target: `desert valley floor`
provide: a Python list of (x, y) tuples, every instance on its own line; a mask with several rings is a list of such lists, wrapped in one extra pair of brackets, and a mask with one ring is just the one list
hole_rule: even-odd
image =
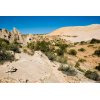
[(98, 24), (94, 24), (92, 25), (84, 26), (68, 27), (64, 27), (56, 30), (48, 34), (23, 34), (19, 32), (15, 27), (11, 32), (6, 29), (0, 29), (0, 82), (3, 83), (81, 83), (88, 83), (95, 83), (100, 82), (100, 25)]

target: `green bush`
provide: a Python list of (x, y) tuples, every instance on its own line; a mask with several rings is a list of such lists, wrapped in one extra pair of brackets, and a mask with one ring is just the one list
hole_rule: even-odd
[(64, 55), (64, 50), (60, 49), (57, 49), (56, 52), (58, 56), (60, 56)]
[(70, 55), (72, 55), (76, 56), (77, 52), (76, 50), (72, 49), (70, 49), (69, 52)]
[(81, 40), (80, 44), (83, 45), (87, 43), (88, 42), (82, 41)]
[(80, 51), (84, 52), (86, 50), (84, 48), (81, 48), (77, 50)]
[(90, 44), (99, 43), (100, 43), (100, 40), (98, 39), (94, 39), (94, 38), (90, 41)]
[(79, 61), (77, 61), (74, 67), (78, 69), (76, 70), (82, 71), (80, 72), (85, 72), (85, 70), (81, 69)]
[(76, 68), (80, 66), (80, 63), (77, 61), (75, 65)]
[(4, 39), (0, 38), (0, 64), (2, 64), (6, 61), (13, 61), (14, 59), (14, 55), (9, 52), (9, 50), (16, 51), (17, 50), (18, 52), (18, 47), (17, 49), (13, 49), (12, 46), (11, 42), (10, 44), (9, 41)]
[(65, 49), (69, 46), (67, 44), (61, 43), (62, 44), (58, 44), (58, 45), (60, 49), (65, 51)]
[(78, 73), (75, 71), (76, 70), (71, 67), (66, 65), (61, 64), (61, 65), (58, 69), (58, 70), (63, 72), (65, 74), (69, 76), (74, 76)]
[(94, 52), (94, 56), (95, 55), (99, 57), (100, 57), (100, 50), (95, 50)]
[(65, 71), (65, 72), (70, 68), (68, 66), (61, 64), (61, 66), (57, 69), (60, 71)]
[(17, 42), (9, 43), (10, 42), (4, 39), (1, 39), (0, 37), (0, 49), (1, 51), (5, 51), (10, 50), (15, 52), (17, 53), (21, 52), (19, 50), (19, 44)]
[(97, 81), (98, 81), (99, 76), (97, 72), (88, 70), (87, 72), (86, 70), (85, 76), (90, 79)]
[[(54, 61), (56, 61), (62, 63), (66, 63), (67, 62), (67, 58), (66, 60), (64, 56), (63, 58), (66, 47), (66, 45), (64, 44), (58, 44), (59, 47), (60, 48), (55, 50), (54, 44), (53, 46), (50, 42), (47, 42), (43, 40), (44, 41), (38, 41), (35, 43), (31, 42), (33, 43), (28, 43), (27, 46), (28, 48), (35, 51), (38, 50), (42, 51), (49, 59), (49, 60)], [(56, 54), (57, 54), (57, 55), (56, 56)]]
[(13, 61), (14, 59), (14, 55), (9, 52), (4, 52), (6, 51), (2, 52), (4, 51), (0, 52), (0, 64), (2, 61), (2, 63), (6, 61)]
[(35, 48), (35, 43), (33, 42), (29, 43), (28, 42), (27, 47), (32, 50)]
[(55, 61), (59, 62), (63, 64), (66, 64), (67, 62), (67, 58), (61, 56), (57, 56), (55, 59)]
[(79, 43), (79, 42), (75, 42), (74, 45), (80, 44)]
[(66, 53), (66, 48), (69, 46), (66, 44), (60, 42), (62, 41), (58, 42), (54, 45), (59, 47), (60, 48), (56, 50), (57, 55), (60, 56), (64, 55), (65, 51)]
[(49, 59), (49, 60), (54, 61), (56, 60), (56, 55), (55, 54), (51, 52), (47, 52), (46, 55)]
[(8, 41), (4, 39), (0, 38), (0, 50), (4, 50), (4, 51), (9, 49), (9, 41)]
[(35, 50), (39, 50), (43, 52), (47, 52), (50, 51), (50, 42), (42, 41), (38, 41), (35, 46)]
[(20, 53), (20, 52), (18, 44), (11, 43), (9, 46), (9, 50), (13, 51), (15, 53)]

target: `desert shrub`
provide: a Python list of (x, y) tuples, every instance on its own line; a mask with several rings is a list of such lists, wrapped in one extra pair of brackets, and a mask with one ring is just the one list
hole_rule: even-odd
[(27, 43), (27, 47), (32, 50), (35, 48), (35, 43), (33, 42), (29, 43)]
[(66, 44), (59, 40), (58, 39), (56, 43), (55, 41), (55, 46), (58, 46), (60, 49), (65, 50), (66, 48), (67, 46), (68, 48), (68, 44)]
[(14, 59), (14, 55), (7, 51), (11, 50), (10, 49), (10, 45), (9, 41), (4, 39), (0, 38), (0, 63), (2, 64), (6, 61), (13, 61)]
[(100, 43), (100, 40), (98, 39), (94, 39), (94, 38), (90, 41), (90, 44), (99, 43)]
[(49, 60), (54, 61), (56, 60), (56, 55), (55, 54), (51, 52), (47, 52), (46, 55), (49, 59)]
[(80, 65), (79, 61), (77, 61), (74, 67), (78, 69), (76, 70), (82, 71), (80, 72), (85, 72), (85, 70), (83, 70), (80, 66)]
[(15, 53), (20, 53), (19, 46), (18, 44), (12, 43), (9, 45), (9, 50), (13, 51)]
[(1, 38), (0, 39), (0, 43), (3, 42), (7, 43), (8, 45), (9, 43), (9, 41), (5, 39)]
[(58, 70), (63, 72), (65, 74), (69, 76), (74, 76), (78, 73), (75, 71), (76, 70), (71, 67), (66, 65), (61, 64), (61, 65), (58, 69)]
[(58, 56), (60, 56), (64, 55), (64, 50), (58, 49), (57, 48), (56, 52)]
[(80, 62), (86, 62), (86, 60), (81, 58), (82, 59), (77, 60)]
[(28, 53), (27, 49), (25, 47), (23, 50), (24, 53)]
[(70, 49), (68, 53), (71, 55), (72, 55), (76, 56), (77, 52), (76, 50), (72, 49)]
[(87, 43), (88, 42), (82, 41), (81, 40), (80, 45), (83, 45)]
[(79, 43), (79, 42), (75, 42), (74, 45), (80, 44)]
[(92, 44), (90, 44), (86, 47), (93, 47), (95, 45)]
[(49, 51), (50, 52), (45, 52), (46, 56), (50, 59), (48, 60), (55, 61), (56, 61), (60, 63), (66, 64), (67, 62), (67, 58), (63, 56), (59, 56), (57, 55), (53, 52)]
[(75, 67), (79, 67), (80, 65), (81, 64), (77, 61), (75, 65)]
[(100, 57), (100, 50), (95, 50), (94, 52), (94, 56), (95, 55), (99, 57)]
[(62, 56), (57, 56), (55, 59), (55, 61), (59, 62), (63, 64), (66, 64), (67, 62), (67, 58)]
[(4, 39), (0, 38), (0, 50), (8, 50), (9, 48), (9, 41), (8, 41)]
[(95, 69), (98, 69), (96, 70), (100, 71), (100, 64), (99, 62), (98, 66), (95, 67)]
[(77, 50), (80, 51), (84, 52), (86, 50), (84, 48), (81, 48)]
[(50, 49), (50, 42), (42, 41), (38, 41), (35, 46), (35, 50), (41, 50), (43, 52), (48, 52)]
[(57, 55), (60, 56), (64, 55), (65, 51), (66, 53), (66, 48), (69, 46), (67, 44), (61, 43), (57, 42), (59, 43), (56, 43), (56, 47), (57, 46), (60, 48), (56, 50)]
[(69, 67), (63, 64), (62, 63), (58, 69), (60, 71), (67, 71)]
[(14, 55), (9, 52), (4, 52), (6, 51), (2, 52), (4, 51), (0, 52), (0, 62), (2, 62), (2, 63), (6, 61), (13, 61), (14, 59)]
[(60, 49), (64, 50), (64, 52), (67, 46), (68, 48), (68, 45), (66, 44), (62, 44), (64, 43), (58, 45)]
[(78, 73), (74, 70), (76, 69), (71, 69), (69, 66), (69, 70), (68, 68), (67, 73), (64, 74), (67, 74), (69, 76), (74, 76)]
[(85, 76), (90, 79), (97, 81), (98, 81), (99, 76), (97, 72), (88, 70), (88, 71), (85, 72)]

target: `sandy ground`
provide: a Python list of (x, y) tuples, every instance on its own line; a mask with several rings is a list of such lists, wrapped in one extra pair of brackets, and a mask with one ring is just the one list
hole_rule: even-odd
[[(94, 82), (90, 80), (85, 77), (80, 73), (76, 76), (68, 76), (64, 74), (60, 71), (58, 71), (59, 63), (55, 62), (51, 62), (42, 52), (38, 51), (37, 50), (33, 56), (31, 56), (29, 55), (24, 53), (18, 54), (16, 54), (16, 59), (18, 59), (18, 61), (10, 62), (5, 63), (4, 65), (0, 65), (0, 82), (13, 83), (61, 83), (70, 82), (68, 83), (77, 82)], [(18, 70), (15, 72), (10, 72), (10, 71), (15, 68)]]
[[(48, 81), (55, 82), (59, 82), (56, 78), (54, 74), (52, 72), (51, 66), (52, 68), (52, 66), (50, 62), (47, 57), (40, 52), (36, 52), (34, 56), (30, 56), (26, 54), (22, 53), (20, 54), (16, 54), (16, 58), (19, 59), (18, 61), (10, 63), (9, 62), (1, 66), (0, 67), (0, 76), (2, 76), (2, 78), (6, 78), (5, 77), (13, 80), (12, 81), (12, 83), (14, 79), (16, 83), (17, 82), (33, 82), (31, 83), (38, 82), (45, 82), (43, 81), (48, 82)], [(11, 72), (13, 73), (7, 72), (9, 71), (13, 68), (15, 68), (18, 70), (15, 72)]]

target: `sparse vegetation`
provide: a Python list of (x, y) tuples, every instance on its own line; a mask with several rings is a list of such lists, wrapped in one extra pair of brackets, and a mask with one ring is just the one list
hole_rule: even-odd
[(86, 62), (86, 60), (81, 58), (78, 60), (78, 61), (82, 63), (85, 62)]
[(0, 54), (0, 64), (2, 64), (6, 61), (13, 61), (14, 59), (14, 55), (9, 52), (5, 51), (1, 51)]
[(80, 65), (79, 61), (77, 61), (74, 67), (78, 69), (76, 70), (82, 71), (80, 72), (85, 72), (85, 70), (83, 70), (80, 66)]
[(100, 57), (100, 50), (95, 50), (94, 52), (94, 56), (95, 55), (99, 57)]
[[(43, 40), (44, 41), (40, 41), (29, 43), (28, 42), (27, 47), (33, 51), (39, 50), (46, 54), (46, 56), (50, 59), (48, 60), (55, 61), (62, 63), (67, 63), (67, 60), (64, 56), (65, 51), (66, 53), (66, 47), (69, 46), (65, 44), (58, 41), (58, 43), (55, 43), (55, 45), (51, 43), (51, 41), (48, 42)], [(58, 49), (55, 49), (55, 47), (58, 47)]]
[(84, 48), (80, 48), (80, 49), (77, 50), (83, 52), (86, 50)]
[(0, 63), (2, 64), (6, 61), (13, 61), (14, 59), (14, 55), (9, 51), (12, 51), (16, 53), (17, 53), (21, 52), (19, 50), (19, 45), (18, 44), (14, 42), (15, 43), (8, 43), (10, 42), (4, 39), (0, 38)]
[(49, 59), (49, 60), (54, 61), (56, 60), (56, 55), (55, 54), (51, 52), (47, 52), (46, 55)]
[(32, 50), (35, 48), (35, 43), (33, 42), (29, 43), (27, 43), (27, 47)]
[(9, 50), (13, 51), (15, 53), (20, 53), (19, 46), (18, 44), (12, 43), (9, 45)]
[(74, 45), (80, 44), (79, 43), (79, 42), (75, 42)]
[(93, 47), (95, 45), (92, 44), (90, 44), (86, 47)]
[(60, 56), (64, 55), (64, 50), (58, 49), (57, 48), (56, 52), (58, 56)]
[(4, 39), (0, 38), (0, 50), (3, 50), (4, 51), (9, 49), (9, 41), (8, 41)]
[(27, 49), (24, 48), (23, 51), (25, 53), (29, 52), (27, 50)]
[(87, 43), (88, 42), (82, 41), (81, 40), (80, 45), (83, 45)]
[[(15, 29), (10, 32), (10, 31), (4, 29), (0, 31), (1, 35), (0, 42), (0, 63), (1, 70), (2, 72), (1, 79), (5, 80), (7, 83), (6, 79), (9, 82), (59, 82), (100, 82), (100, 65), (99, 61), (100, 53), (100, 41), (99, 39), (95, 39), (93, 38), (100, 36), (97, 34), (97, 30), (99, 29), (98, 25), (92, 25), (92, 27), (89, 26), (89, 29), (87, 29), (83, 32), (84, 34), (78, 33), (81, 29), (81, 27), (73, 28), (73, 26), (71, 30), (71, 26), (68, 30), (65, 29), (67, 28), (62, 28), (50, 33), (46, 34), (20, 34), (20, 32)], [(38, 73), (38, 79), (36, 79), (37, 75), (37, 74), (34, 73)], [(22, 76), (18, 75), (22, 72)], [(70, 34), (75, 33), (72, 35)], [(21, 54), (17, 54), (20, 53), (21, 51)], [(1, 65), (1, 64), (5, 64), (3, 65)], [(93, 29), (92, 31), (90, 30)], [(92, 33), (89, 32), (91, 31)], [(90, 34), (85, 34), (88, 33)], [(31, 69), (32, 71), (29, 70)], [(12, 73), (15, 72), (14, 74)], [(26, 77), (29, 76), (31, 77)], [(67, 35), (66, 34), (67, 31)]]
[(96, 70), (100, 71), (100, 64), (99, 62), (98, 66), (95, 67)]
[(44, 41), (38, 41), (35, 45), (34, 49), (37, 50), (41, 50), (42, 52), (46, 52), (50, 51), (50, 42), (47, 42), (43, 40)]
[(77, 52), (76, 50), (72, 49), (70, 49), (68, 53), (71, 55), (72, 55), (76, 56)]
[(76, 69), (74, 69), (70, 66), (62, 64), (61, 65), (58, 69), (58, 70), (63, 72), (65, 74), (69, 76), (74, 76), (78, 73), (74, 70)]
[(99, 76), (97, 72), (88, 70), (88, 71), (85, 72), (85, 76), (90, 79), (97, 81), (98, 81)]
[(94, 39), (94, 38), (90, 41), (90, 44), (99, 43), (100, 43), (100, 40), (98, 39)]
[(67, 71), (69, 67), (63, 64), (61, 64), (61, 66), (57, 69), (60, 71)]
[(80, 66), (80, 63), (77, 61), (75, 65), (76, 68)]
[(58, 62), (63, 63), (61, 64), (66, 64), (67, 62), (67, 58), (66, 57), (58, 56), (57, 56), (55, 60)]

